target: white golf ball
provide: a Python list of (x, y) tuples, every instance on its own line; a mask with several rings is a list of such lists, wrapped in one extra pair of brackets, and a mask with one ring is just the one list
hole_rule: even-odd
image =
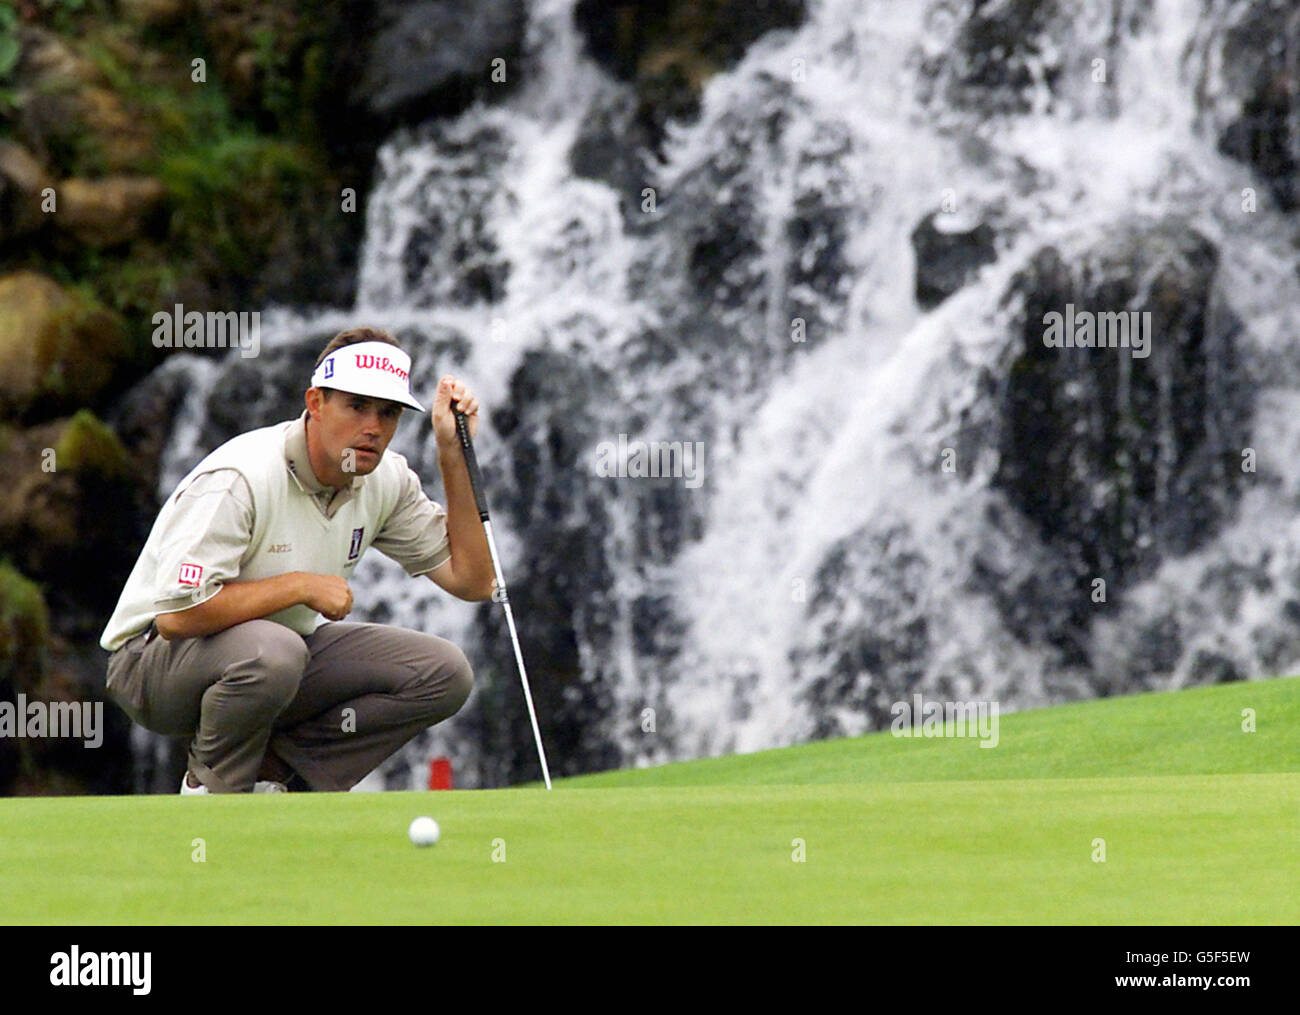
[(417, 846), (429, 846), (434, 844), (439, 840), (440, 830), (438, 824), (432, 817), (421, 816), (416, 818), (411, 822), (408, 833), (411, 842)]

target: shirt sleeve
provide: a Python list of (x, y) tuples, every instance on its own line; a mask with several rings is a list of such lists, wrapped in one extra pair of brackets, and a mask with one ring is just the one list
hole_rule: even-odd
[(252, 494), (244, 477), (236, 469), (220, 469), (200, 475), (180, 493), (158, 552), (158, 569), (155, 576), (155, 608), (159, 613), (180, 611), (199, 604), (216, 595), (224, 583), (239, 576), (242, 559), (251, 542), (253, 519)]
[(398, 563), (413, 577), (426, 573), (444, 564), (451, 556), (445, 509), (427, 497), (415, 472), (408, 465), (398, 503), (370, 545)]

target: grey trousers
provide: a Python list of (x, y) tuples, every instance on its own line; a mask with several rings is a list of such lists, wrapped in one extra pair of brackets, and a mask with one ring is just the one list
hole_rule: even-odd
[(189, 752), (189, 771), (212, 792), (251, 792), (268, 746), (314, 790), (348, 790), (422, 730), (455, 714), (468, 698), (473, 672), (461, 649), (446, 639), (386, 625), (345, 622), (326, 623), (305, 637), (278, 623), (257, 618), (202, 638), (164, 640), (153, 627), (129, 640), (109, 657), (107, 691), (135, 722), (160, 734), (193, 737)]

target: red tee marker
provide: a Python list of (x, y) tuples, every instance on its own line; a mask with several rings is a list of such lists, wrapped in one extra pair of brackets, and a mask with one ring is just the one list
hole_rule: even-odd
[(428, 789), (433, 790), (449, 790), (453, 789), (452, 769), (450, 760), (445, 757), (439, 757), (432, 760), (430, 764), (430, 773)]

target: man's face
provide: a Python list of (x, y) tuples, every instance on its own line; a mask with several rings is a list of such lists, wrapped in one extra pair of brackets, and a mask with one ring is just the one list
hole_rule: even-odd
[(395, 433), (403, 408), (400, 403), (331, 389), (327, 398), (325, 389), (313, 388), (307, 392), (307, 403), (316, 437), (331, 466), (344, 473), (365, 476), (374, 470)]

